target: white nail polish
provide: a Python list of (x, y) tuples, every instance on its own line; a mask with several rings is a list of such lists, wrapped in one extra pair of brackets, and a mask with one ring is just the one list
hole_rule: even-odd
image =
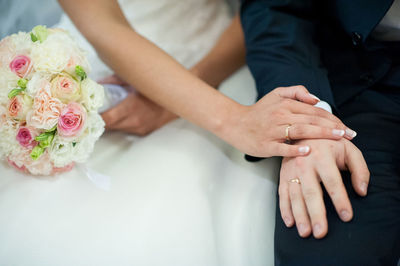
[(347, 128), (345, 131), (346, 136), (351, 137), (349, 138), (353, 138), (357, 136), (357, 133), (356, 132), (352, 130)]
[(314, 225), (313, 228), (313, 232), (315, 236), (319, 236), (321, 235), (323, 230), (322, 231), (322, 226), (318, 223)]
[(362, 182), (360, 186), (361, 189), (364, 194), (368, 194), (367, 193), (368, 184), (366, 182)]
[(301, 236), (303, 236), (307, 233), (308, 229), (308, 226), (304, 225), (306, 224), (301, 223), (300, 225), (299, 223), (298, 229)]
[(310, 93), (310, 96), (315, 99), (319, 101), (321, 100), (316, 96)]
[(310, 147), (308, 146), (301, 146), (303, 147), (299, 147), (299, 149), (298, 149), (300, 153), (305, 154), (306, 154), (310, 151)]
[(346, 210), (344, 210), (340, 212), (340, 216), (343, 221), (349, 221), (351, 218), (350, 213)]
[(332, 132), (333, 135), (343, 137), (345, 133), (345, 131), (343, 130), (333, 129)]

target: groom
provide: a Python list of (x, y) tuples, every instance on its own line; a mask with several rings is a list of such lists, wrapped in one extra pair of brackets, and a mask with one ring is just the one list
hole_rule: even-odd
[[(242, 0), (241, 17), (246, 39), (247, 53), (247, 62), (255, 79), (260, 98), (276, 87), (296, 85), (302, 85), (331, 106), (334, 113), (348, 126), (359, 133), (354, 141), (306, 140), (312, 149), (310, 156), (301, 158), (283, 158), (279, 188), (279, 205), (277, 209), (275, 236), (275, 265), (396, 265), (400, 257), (400, 0), (329, 0), (323, 1), (301, 0)], [(366, 181), (361, 184), (354, 184), (355, 175), (363, 175)], [(370, 172), (357, 172), (366, 161)]]

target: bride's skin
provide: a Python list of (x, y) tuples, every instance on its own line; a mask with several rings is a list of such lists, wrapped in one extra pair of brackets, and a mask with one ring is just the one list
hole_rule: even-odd
[(167, 54), (134, 31), (125, 18), (116, 0), (58, 0), (77, 27), (94, 47), (103, 60), (120, 76), (145, 96), (174, 113), (208, 130), (245, 153), (259, 157), (282, 156), (290, 157), (307, 155), (310, 151), (310, 147), (306, 145), (291, 145), (285, 144), (285, 130), (288, 124), (292, 125), (290, 132), (291, 139), (323, 138), (332, 139), (341, 139), (344, 132), (339, 130), (347, 129), (340, 120), (328, 112), (312, 106), (318, 102), (304, 87), (298, 86), (276, 89), (251, 106), (243, 106), (222, 94), (192, 74)]
[[(99, 81), (105, 84), (109, 83), (129, 87), (132, 93), (122, 102), (113, 108), (102, 114), (107, 130), (116, 130), (137, 135), (145, 135), (161, 127), (167, 123), (179, 117), (178, 116), (150, 100), (137, 92), (124, 81), (116, 75), (112, 75)], [(216, 88), (228, 77), (245, 64), (245, 54), (244, 35), (241, 26), (239, 15), (235, 15), (230, 25), (224, 32), (209, 53), (190, 69), (189, 71), (213, 87)]]

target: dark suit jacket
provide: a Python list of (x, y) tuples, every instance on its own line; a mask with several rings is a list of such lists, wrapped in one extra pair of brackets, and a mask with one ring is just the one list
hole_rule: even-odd
[(260, 98), (275, 88), (280, 86), (303, 85), (312, 93), (334, 106), (338, 106), (356, 95), (361, 91), (385, 79), (399, 86), (400, 76), (400, 70), (393, 75), (394, 57), (387, 43), (375, 41), (369, 38), (370, 34), (386, 13), (394, 0), (246, 0), (242, 0), (241, 18), (244, 29), (247, 49), (247, 62), (255, 79)]

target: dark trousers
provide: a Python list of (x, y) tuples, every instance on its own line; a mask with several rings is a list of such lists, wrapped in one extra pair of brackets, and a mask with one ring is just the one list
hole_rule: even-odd
[(383, 86), (378, 86), (366, 91), (339, 107), (339, 116), (346, 125), (358, 132), (357, 136), (353, 141), (362, 152), (370, 170), (371, 176), (367, 198), (359, 197), (352, 189), (349, 172), (342, 172), (343, 179), (354, 210), (354, 217), (351, 222), (345, 223), (340, 220), (329, 197), (324, 190), (324, 196), (327, 212), (329, 231), (327, 236), (320, 241), (312, 237), (305, 239), (300, 238), (295, 227), (289, 229), (284, 225), (277, 205), (275, 236), (275, 264), (279, 265), (358, 266), (380, 265), (389, 266), (395, 266), (399, 263), (400, 255), (400, 88), (390, 88)]

